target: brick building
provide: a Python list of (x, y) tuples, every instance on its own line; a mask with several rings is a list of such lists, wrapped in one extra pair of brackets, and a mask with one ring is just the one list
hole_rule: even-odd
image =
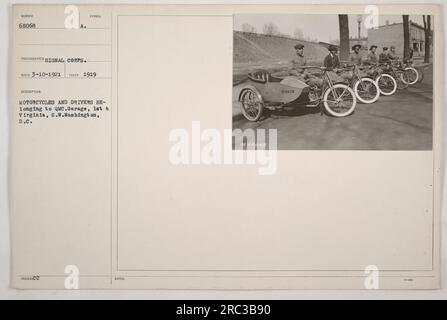
[[(381, 52), (383, 46), (389, 47), (393, 45), (396, 47), (396, 54), (402, 58), (404, 50), (404, 41), (403, 22), (400, 23), (387, 24), (374, 29), (368, 30), (368, 47), (374, 44), (378, 46), (378, 52)], [(414, 57), (420, 56), (424, 56), (425, 52), (425, 35), (424, 28), (418, 24), (411, 21), (409, 22), (410, 40), (410, 46), (413, 50)], [(431, 36), (430, 41), (431, 43)]]
[(357, 44), (360, 44), (362, 47), (362, 49), (367, 49), (368, 45), (368, 38), (366, 37), (361, 37), (360, 40), (357, 38), (350, 37), (349, 42), (349, 48), (353, 48), (351, 47)]

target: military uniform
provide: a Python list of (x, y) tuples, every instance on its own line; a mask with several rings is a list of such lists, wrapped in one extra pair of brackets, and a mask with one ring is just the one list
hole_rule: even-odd
[(368, 64), (376, 64), (378, 62), (378, 58), (376, 53), (371, 51), (370, 51), (367, 56), (367, 58), (365, 62)]
[(356, 51), (356, 49), (361, 49), (361, 45), (359, 44), (355, 44), (357, 45), (352, 46), (352, 51), (353, 51), (349, 56), (349, 61), (354, 64), (359, 65), (361, 65), (362, 61), (362, 55), (361, 53)]
[(349, 61), (354, 64), (359, 65), (362, 63), (362, 56), (360, 52), (359, 53), (353, 52), (352, 52), (349, 57)]
[(302, 68), (303, 67), (307, 65), (307, 59), (303, 56), (297, 55), (297, 56), (293, 58), (290, 62), (290, 74), (291, 74), (297, 77), (301, 80), (306, 83), (310, 86), (321, 86), (323, 82), (322, 80), (315, 76), (307, 73), (306, 69)]
[(302, 67), (307, 65), (307, 59), (303, 56), (297, 55), (290, 61), (290, 65), (289, 67), (293, 74), (294, 73), (296, 75), (301, 74), (303, 73), (305, 69), (302, 68)]
[(388, 62), (390, 59), (389, 60), (389, 56), (388, 52), (382, 52), (379, 56), (379, 62), (382, 63)]
[(338, 56), (337, 56), (334, 54), (331, 53), (327, 55), (324, 60), (324, 66), (330, 70), (334, 69), (335, 68), (339, 68), (340, 64)]
[(389, 60), (393, 60), (397, 59), (397, 56), (395, 52), (390, 51), (388, 54), (388, 58)]
[[(364, 62), (365, 65), (374, 65), (378, 63), (378, 57), (376, 53), (371, 51), (370, 51), (367, 56)], [(375, 76), (377, 71), (376, 72), (375, 68), (369, 68), (365, 71), (367, 76), (375, 77), (373, 76)]]
[[(329, 70), (328, 75), (332, 81), (337, 82), (341, 82), (347, 80), (348, 76), (347, 73), (343, 73), (341, 76), (331, 71), (334, 69), (340, 68), (340, 62), (338, 56), (331, 52), (325, 57), (324, 62), (324, 66)], [(333, 47), (329, 46), (329, 51), (333, 50)]]

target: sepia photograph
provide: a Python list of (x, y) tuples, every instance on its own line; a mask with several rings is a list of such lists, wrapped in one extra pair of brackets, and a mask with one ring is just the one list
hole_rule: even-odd
[(365, 299), (447, 297), (444, 286), (447, 270), (443, 265), (447, 252), (446, 222), (443, 218), (444, 151), (445, 59), (443, 24), (446, 7), (438, 4), (345, 3), (279, 4), (128, 5), (60, 4), (15, 4), (8, 0), (1, 4), (3, 51), (3, 125), (4, 186), (0, 203), (0, 299), (158, 298), (218, 298), (231, 302), (215, 305), (178, 302), (164, 311), (174, 316), (195, 315), (207, 317), (278, 314), (270, 302), (231, 304), (233, 298), (262, 299), (352, 298)]
[[(372, 18), (366, 15), (328, 14), (303, 15), (299, 14), (241, 14), (234, 17), (233, 86), (232, 120), (233, 130), (238, 129), (242, 132), (247, 129), (275, 129), (277, 133), (277, 150), (432, 150), (433, 116), (433, 17), (429, 15), (381, 15)], [(233, 149), (242, 149), (247, 145), (235, 143)]]

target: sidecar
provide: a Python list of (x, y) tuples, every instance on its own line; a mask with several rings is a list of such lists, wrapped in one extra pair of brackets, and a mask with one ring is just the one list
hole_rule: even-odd
[(257, 121), (262, 115), (264, 108), (271, 109), (276, 109), (281, 108), (286, 105), (294, 103), (305, 104), (309, 101), (309, 93), (310, 87), (298, 78), (294, 76), (277, 77), (272, 75), (266, 71), (263, 70), (250, 73), (237, 87), (238, 93), (238, 99), (242, 113), (247, 120), (252, 121)]

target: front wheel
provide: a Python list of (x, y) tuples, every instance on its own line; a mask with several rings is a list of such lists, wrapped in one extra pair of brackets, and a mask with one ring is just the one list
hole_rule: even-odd
[(258, 121), (261, 116), (264, 108), (264, 104), (262, 98), (258, 92), (251, 88), (247, 88), (242, 91), (240, 96), (241, 108), (242, 113), (247, 120), (252, 121)]
[(331, 87), (327, 88), (324, 94), (323, 99), (323, 104), (327, 112), (331, 115), (335, 117), (344, 117), (350, 115), (354, 110), (356, 106), (356, 99), (354, 91), (348, 86), (344, 84), (336, 84)]
[(397, 89), (400, 90), (406, 89), (409, 85), (409, 80), (408, 75), (405, 71), (401, 71), (396, 74), (397, 78), (396, 79), (397, 85)]
[(408, 84), (411, 85), (415, 84), (418, 82), (419, 78), (419, 72), (413, 67), (406, 67), (404, 70), (405, 75), (406, 73), (406, 77), (402, 77), (402, 81), (408, 81)]
[(375, 81), (369, 78), (362, 78), (356, 82), (354, 86), (354, 91), (357, 99), (363, 103), (369, 104), (377, 101), (380, 95), (380, 91)]
[(378, 87), (381, 94), (387, 96), (391, 95), (395, 93), (397, 89), (397, 85), (396, 80), (390, 75), (386, 74), (382, 74), (376, 79), (376, 83)]

